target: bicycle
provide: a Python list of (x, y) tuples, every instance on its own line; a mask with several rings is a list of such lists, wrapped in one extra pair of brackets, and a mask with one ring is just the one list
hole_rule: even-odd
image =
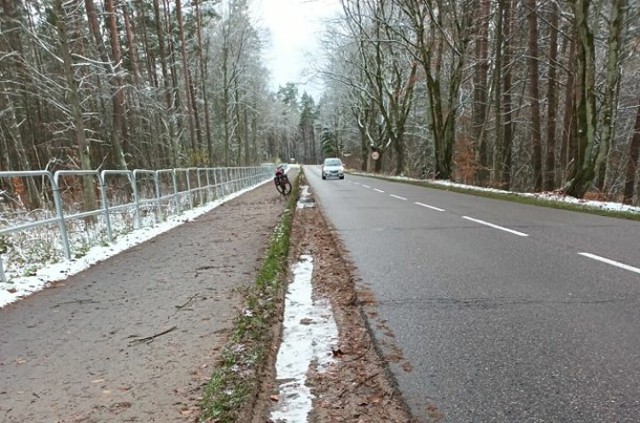
[(280, 167), (276, 172), (274, 179), (274, 183), (276, 187), (277, 191), (286, 196), (291, 192), (292, 186), (287, 176), (284, 172)]

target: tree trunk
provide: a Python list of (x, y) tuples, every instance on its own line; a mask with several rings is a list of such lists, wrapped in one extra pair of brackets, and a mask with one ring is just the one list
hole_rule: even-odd
[(229, 72), (228, 68), (229, 56), (227, 45), (222, 48), (222, 73), (223, 71), (222, 80), (223, 87), (222, 104), (221, 106), (223, 115), (222, 117), (223, 121), (224, 134), (224, 166), (230, 166), (230, 148), (231, 140), (229, 116), (230, 102)]
[(168, 133), (167, 141), (170, 147), (171, 159), (171, 167), (178, 167), (178, 149), (175, 127), (172, 117), (175, 112), (175, 106), (171, 89), (172, 85), (167, 63), (167, 56), (165, 46), (164, 32), (162, 23), (163, 21), (160, 14), (159, 0), (153, 0), (154, 15), (156, 26), (156, 32), (158, 39), (158, 49), (162, 75), (162, 83), (164, 90), (166, 105), (166, 109), (168, 124)]
[(173, 34), (175, 33), (172, 23), (171, 11), (172, 9), (170, 0), (164, 0), (163, 16), (165, 29), (167, 35), (166, 39), (167, 43), (167, 57), (169, 62), (168, 66), (170, 70), (169, 76), (170, 90), (170, 98), (173, 110), (170, 119), (175, 121), (175, 135), (171, 140), (175, 151), (176, 161), (176, 167), (188, 165), (188, 157), (186, 157), (185, 150), (188, 152), (189, 148), (188, 143), (185, 147), (184, 134), (184, 115), (189, 115), (182, 110), (183, 107), (181, 99), (178, 79), (179, 75), (178, 64), (176, 60), (176, 52)]
[(197, 33), (198, 47), (197, 52), (200, 69), (200, 73), (201, 87), (203, 100), (205, 128), (206, 133), (207, 165), (212, 167), (213, 163), (213, 142), (210, 124), (208, 97), (206, 88), (207, 78), (207, 68), (205, 64), (204, 47), (202, 39), (202, 18), (199, 7), (200, 0), (192, 0), (195, 7), (197, 23)]
[(487, 185), (489, 177), (489, 164), (486, 134), (488, 103), (488, 95), (487, 78), (489, 69), (488, 46), (488, 40), (490, 17), (490, 0), (481, 0), (479, 12), (480, 14), (480, 25), (475, 47), (475, 54), (477, 63), (474, 69), (474, 98), (472, 106), (472, 126), (471, 130), (476, 149), (476, 160), (477, 164), (476, 173), (476, 183), (481, 186)]
[(178, 23), (178, 28), (181, 47), (181, 52), (183, 69), (184, 87), (185, 97), (186, 95), (187, 118), (191, 143), (191, 152), (193, 156), (196, 151), (196, 136), (195, 132), (192, 96), (191, 87), (189, 67), (186, 51), (186, 41), (184, 33), (184, 25), (182, 13), (181, 0), (175, 0), (175, 7)]
[(550, 29), (549, 52), (549, 66), (547, 96), (547, 105), (546, 151), (545, 170), (545, 174), (543, 186), (544, 190), (549, 191), (555, 189), (556, 185), (555, 177), (556, 165), (556, 127), (557, 101), (556, 92), (557, 86), (556, 79), (557, 67), (558, 33), (559, 15), (557, 4), (553, 1), (550, 5), (551, 9), (549, 20)]
[[(84, 122), (82, 114), (82, 108), (78, 89), (78, 82), (75, 78), (71, 54), (65, 21), (66, 15), (63, 4), (63, 0), (54, 0), (54, 18), (58, 32), (59, 42), (59, 47), (63, 62), (64, 70), (64, 75), (67, 85), (67, 103), (71, 113), (71, 119), (74, 125), (74, 131), (77, 150), (81, 165), (81, 169), (86, 170), (92, 170), (90, 158), (89, 146), (86, 139)], [(94, 210), (96, 207), (95, 189), (93, 181), (87, 177), (83, 177), (83, 197), (86, 210)]]
[(595, 160), (596, 148), (595, 144), (596, 122), (595, 71), (595, 49), (593, 35), (590, 30), (588, 21), (590, 0), (575, 0), (573, 4), (578, 38), (576, 60), (576, 94), (575, 103), (578, 149), (574, 171), (571, 178), (565, 186), (565, 193), (578, 198), (582, 198), (593, 182), (595, 175)]
[(513, 50), (511, 45), (512, 41), (513, 10), (516, 10), (517, 0), (506, 0), (504, 3), (505, 8), (504, 13), (504, 65), (505, 65), (503, 77), (504, 81), (503, 96), (504, 122), (503, 136), (504, 138), (503, 144), (502, 177), (500, 185), (502, 189), (509, 190), (511, 186), (513, 135), (513, 123), (512, 118), (513, 114), (512, 105), (512, 86)]
[(607, 163), (610, 148), (615, 131), (615, 122), (618, 100), (618, 95), (620, 75), (619, 59), (621, 47), (624, 16), (623, 10), (626, 6), (626, 0), (611, 0), (611, 14), (609, 22), (608, 52), (607, 57), (606, 82), (606, 88), (601, 112), (603, 116), (602, 121), (602, 132), (598, 149), (597, 157), (595, 161), (595, 171), (598, 176), (596, 180), (596, 186), (601, 192), (605, 192)]
[(135, 34), (130, 20), (128, 6), (123, 3), (121, 7), (124, 22), (127, 44), (129, 51), (129, 56), (131, 64), (134, 86), (139, 87), (142, 85), (138, 54), (135, 39)]
[(494, 91), (495, 123), (495, 142), (493, 154), (493, 180), (494, 184), (498, 184), (503, 180), (502, 175), (504, 167), (504, 140), (503, 133), (504, 129), (503, 125), (502, 102), (502, 79), (504, 64), (503, 54), (504, 32), (503, 18), (504, 14), (504, 4), (505, 0), (500, 0), (498, 6), (498, 10), (496, 14), (496, 33), (495, 37), (496, 41), (495, 54), (495, 66), (493, 82)]
[(562, 175), (563, 185), (568, 180), (576, 165), (577, 147), (576, 133), (577, 133), (575, 110), (576, 84), (576, 71), (575, 60), (577, 41), (574, 29), (574, 35), (570, 41), (568, 70), (567, 72), (566, 91), (564, 109), (561, 157)]
[(532, 138), (533, 162), (533, 190), (538, 193), (542, 188), (542, 156), (541, 133), (539, 92), (538, 45), (537, 43), (538, 35), (537, 12), (536, 5), (537, 0), (528, 0), (528, 4), (530, 9), (529, 22), (529, 47), (528, 45), (529, 54), (530, 84), (529, 82), (531, 100)]
[(124, 82), (121, 76), (122, 68), (122, 57), (116, 18), (113, 0), (105, 0), (105, 10), (107, 17), (111, 46), (112, 57), (114, 65), (113, 68), (112, 83), (115, 90), (113, 96), (113, 126), (112, 147), (116, 163), (121, 170), (127, 169), (126, 159), (124, 155), (125, 147), (128, 141), (128, 133), (125, 112), (126, 105), (124, 87)]
[[(636, 114), (636, 119), (634, 129), (629, 145), (629, 156), (626, 168), (626, 175), (624, 187), (623, 200), (624, 204), (632, 204), (634, 193), (634, 185), (636, 182), (638, 165), (640, 165), (639, 161), (640, 155), (640, 98), (638, 102)], [(640, 195), (638, 199), (640, 202)], [(640, 183), (638, 185), (640, 188)]]

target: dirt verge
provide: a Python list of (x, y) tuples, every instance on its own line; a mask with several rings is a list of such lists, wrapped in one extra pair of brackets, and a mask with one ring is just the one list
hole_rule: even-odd
[[(324, 372), (317, 372), (314, 368), (310, 369), (307, 382), (314, 396), (314, 409), (308, 421), (316, 423), (331, 422), (391, 422), (404, 423), (413, 422), (389, 374), (384, 361), (378, 353), (368, 329), (360, 304), (371, 300), (370, 294), (356, 291), (353, 268), (346, 258), (343, 246), (331, 229), (318, 207), (306, 207), (295, 210), (291, 239), (290, 263), (295, 263), (302, 254), (312, 255), (314, 262), (313, 289), (315, 298), (330, 298), (335, 319), (339, 329), (339, 344), (331, 352), (336, 361)], [(277, 398), (278, 390), (273, 369), (263, 382), (263, 388), (254, 423), (269, 421), (269, 415), (272, 404)], [(272, 362), (278, 348), (272, 348)]]

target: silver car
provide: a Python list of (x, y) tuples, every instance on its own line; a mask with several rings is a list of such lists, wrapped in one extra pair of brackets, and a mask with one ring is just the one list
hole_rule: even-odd
[(338, 158), (325, 158), (322, 168), (322, 179), (325, 180), (328, 178), (335, 178), (344, 179), (344, 167), (342, 161)]

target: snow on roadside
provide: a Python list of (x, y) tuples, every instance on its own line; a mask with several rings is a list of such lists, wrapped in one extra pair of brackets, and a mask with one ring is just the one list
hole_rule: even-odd
[[(462, 184), (444, 180), (428, 180), (411, 178), (399, 176), (384, 176), (390, 179), (402, 180), (420, 182), (427, 182), (431, 184), (454, 187), (463, 189), (498, 193), (500, 194), (517, 195), (525, 197), (530, 197), (553, 202), (564, 202), (597, 209), (612, 211), (636, 213), (640, 214), (640, 207), (637, 207), (616, 202), (609, 202), (581, 199), (553, 192), (531, 193), (523, 193), (490, 188), (480, 187)], [(367, 173), (354, 173), (364, 176), (375, 176)]]
[(271, 421), (306, 422), (308, 414), (312, 409), (312, 401), (314, 397), (306, 383), (306, 374), (314, 363), (321, 373), (333, 361), (332, 344), (338, 343), (338, 331), (328, 299), (312, 299), (313, 256), (302, 255), (299, 262), (293, 266), (294, 280), (289, 284), (285, 302), (283, 329), (283, 336), (276, 360), (276, 379), (280, 382), (278, 402), (271, 413)]

